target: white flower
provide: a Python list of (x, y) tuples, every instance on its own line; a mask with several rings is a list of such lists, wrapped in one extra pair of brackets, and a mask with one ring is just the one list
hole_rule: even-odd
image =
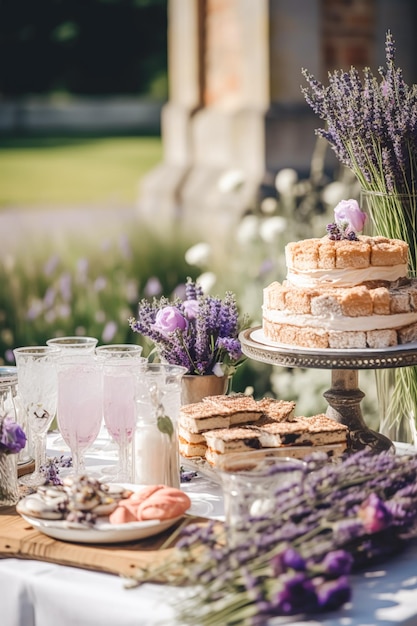
[(225, 374), (223, 370), (222, 364), (219, 362), (217, 362), (214, 366), (212, 372), (212, 373), (218, 377), (223, 377)]
[(200, 267), (206, 266), (209, 262), (211, 257), (211, 245), (205, 242), (201, 242), (194, 245), (188, 249), (185, 253), (185, 259), (188, 264)]
[(197, 281), (201, 286), (204, 293), (209, 293), (215, 284), (217, 280), (216, 275), (212, 272), (204, 272), (198, 277)]
[(262, 200), (260, 208), (262, 213), (265, 214), (270, 215), (274, 213), (277, 209), (278, 203), (276, 199), (272, 197), (267, 197)]
[(258, 231), (259, 221), (257, 217), (253, 215), (246, 215), (241, 221), (237, 229), (236, 236), (237, 242), (243, 245), (255, 240), (258, 238)]
[(260, 236), (264, 242), (268, 243), (272, 243), (276, 240), (277, 236), (283, 233), (287, 228), (287, 220), (280, 216), (273, 216), (263, 221), (260, 226), (259, 233), (260, 231)]
[(220, 192), (224, 193), (228, 193), (236, 191), (242, 186), (245, 181), (245, 176), (242, 170), (232, 169), (226, 172), (219, 178), (218, 183), (218, 188)]
[(339, 181), (334, 181), (329, 184), (323, 189), (322, 194), (322, 198), (325, 204), (333, 207), (339, 203), (342, 199), (346, 197), (346, 192), (347, 190), (346, 185)]
[(295, 169), (289, 168), (284, 168), (278, 172), (275, 179), (275, 186), (277, 190), (280, 194), (286, 195), (291, 193), (295, 184), (298, 179), (298, 175)]

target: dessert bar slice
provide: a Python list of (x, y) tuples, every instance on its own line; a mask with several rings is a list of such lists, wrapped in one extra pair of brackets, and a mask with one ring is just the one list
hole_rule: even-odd
[(246, 427), (234, 427), (227, 429), (222, 429), (209, 431), (204, 433), (207, 444), (210, 449), (221, 454), (242, 452), (261, 448), (261, 444), (260, 440), (262, 434), (260, 430), (256, 428)]
[(235, 394), (231, 395), (207, 396), (202, 402), (223, 408), (225, 407), (229, 408), (232, 412), (230, 419), (230, 426), (252, 422), (255, 422), (261, 418), (263, 412), (257, 401), (251, 396), (243, 394)]
[(186, 429), (180, 421), (178, 427), (179, 452), (184, 457), (195, 457), (197, 456), (204, 457), (207, 449), (206, 440), (202, 434), (190, 432), (187, 428)]
[(206, 402), (199, 402), (182, 406), (180, 410), (179, 419), (179, 425), (192, 433), (201, 433), (205, 431), (220, 428), (225, 428), (229, 427), (231, 420), (232, 410), (225, 406), (221, 406)]
[(296, 403), (292, 401), (277, 400), (272, 398), (264, 398), (258, 401), (258, 406), (262, 409), (264, 416), (276, 422), (291, 421), (294, 419), (294, 414)]
[(307, 441), (314, 446), (318, 446), (336, 443), (343, 443), (347, 444), (348, 427), (323, 414), (319, 414), (314, 416), (308, 417), (301, 416), (295, 418), (295, 421), (301, 425), (306, 426), (308, 430), (308, 434)]

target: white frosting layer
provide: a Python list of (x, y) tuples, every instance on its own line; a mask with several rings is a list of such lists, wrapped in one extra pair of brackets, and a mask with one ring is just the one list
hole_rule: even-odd
[(365, 331), (391, 329), (399, 328), (417, 322), (417, 312), (406, 313), (390, 315), (374, 315), (358, 317), (334, 316), (315, 316), (307, 314), (301, 315), (296, 315), (285, 313), (284, 311), (270, 310), (263, 307), (263, 315), (266, 320), (274, 323), (291, 325), (299, 327), (303, 327), (307, 326), (326, 330), (343, 331)]
[(295, 286), (303, 288), (312, 288), (320, 286), (331, 285), (341, 287), (351, 287), (362, 283), (366, 281), (381, 280), (392, 282), (407, 276), (408, 269), (406, 264), (391, 266), (372, 266), (362, 269), (323, 269), (301, 270), (288, 268), (287, 280)]

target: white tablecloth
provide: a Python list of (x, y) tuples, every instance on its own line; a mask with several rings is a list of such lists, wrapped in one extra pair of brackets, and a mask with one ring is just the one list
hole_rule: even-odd
[[(0, 626), (172, 626), (176, 625), (174, 607), (175, 601), (179, 601), (183, 590), (162, 585), (146, 584), (138, 588), (126, 589), (124, 580), (116, 576), (41, 562), (7, 558), (0, 560)], [(294, 623), (300, 626), (385, 626), (393, 625), (417, 626), (417, 544), (412, 544), (405, 553), (379, 566), (372, 566), (366, 573), (353, 577), (353, 603), (344, 610), (314, 619), (301, 621), (277, 618), (270, 622), (275, 625)], [(192, 513), (222, 519), (223, 507), (219, 486), (202, 476), (182, 485), (192, 500)], [(106, 447), (104, 441), (101, 449), (99, 444), (89, 462), (98, 465)], [(111, 457), (111, 449), (107, 446), (107, 457)], [(198, 626), (197, 616), (194, 626)]]

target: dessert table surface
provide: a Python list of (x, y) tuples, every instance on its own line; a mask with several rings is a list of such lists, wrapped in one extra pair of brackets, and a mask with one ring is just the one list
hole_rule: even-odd
[[(148, 583), (132, 589), (126, 589), (126, 580), (120, 576), (30, 559), (12, 558), (0, 558), (0, 622), (1, 626), (141, 626), (182, 626), (175, 618), (175, 603), (182, 603), (184, 590), (167, 585)], [(352, 577), (353, 587), (352, 602), (342, 610), (310, 619), (290, 618), (274, 618), (269, 625), (295, 624), (299, 626), (385, 626), (393, 625), (417, 626), (417, 543), (414, 542), (401, 554), (381, 564), (370, 566), (367, 571)], [(187, 483), (183, 483), (182, 487), (190, 496), (192, 503), (191, 514), (223, 520), (223, 505), (220, 485), (200, 474)], [(100, 473), (104, 466), (111, 466), (115, 463), (114, 452), (104, 436), (102, 441), (98, 441), (87, 460), (90, 470)], [(48, 438), (48, 454), (57, 454), (59, 447), (55, 444), (58, 434), (50, 434)], [(198, 626), (198, 615), (194, 625)]]

